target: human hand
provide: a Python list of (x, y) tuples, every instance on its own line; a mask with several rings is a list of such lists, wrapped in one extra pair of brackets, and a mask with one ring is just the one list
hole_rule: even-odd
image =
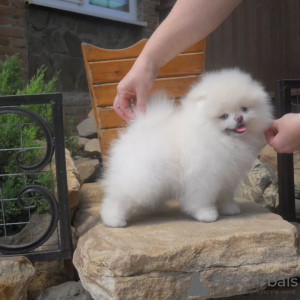
[(265, 136), (268, 143), (271, 146), (279, 153), (291, 153), (300, 149), (300, 114), (289, 113), (285, 115), (281, 118), (273, 121), (272, 125), (265, 131)]
[(116, 113), (123, 119), (127, 121), (136, 117), (136, 115), (132, 107), (132, 100), (135, 104), (137, 112), (145, 112), (146, 108), (146, 103), (148, 99), (149, 94), (157, 73), (158, 69), (148, 62), (141, 57), (139, 57), (131, 69), (123, 79), (119, 82), (117, 89), (117, 95), (114, 101), (114, 105), (113, 106)]

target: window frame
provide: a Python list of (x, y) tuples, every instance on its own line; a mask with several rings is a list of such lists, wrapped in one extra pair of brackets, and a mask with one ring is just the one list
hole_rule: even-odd
[(89, 3), (89, 0), (30, 0), (26, 1), (30, 4), (33, 4), (59, 9), (76, 13), (89, 15), (113, 20), (142, 26), (146, 26), (148, 24), (145, 22), (139, 21), (137, 11), (138, 0), (129, 0), (129, 12), (126, 12), (110, 8), (107, 8), (95, 5)]

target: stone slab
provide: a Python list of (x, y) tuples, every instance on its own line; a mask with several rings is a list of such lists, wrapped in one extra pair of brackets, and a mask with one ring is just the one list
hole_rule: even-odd
[(200, 282), (210, 291), (204, 295), (192, 299), (204, 299), (244, 294), (250, 291), (263, 289), (267, 286), (255, 281), (253, 286), (233, 285), (225, 286), (221, 283), (213, 286), (214, 275), (223, 278), (240, 278), (245, 275), (256, 280), (258, 276), (287, 276), (292, 277), (300, 275), (297, 249), (298, 233), (295, 226), (285, 221), (279, 216), (274, 214), (254, 203), (241, 202), (241, 215), (220, 218), (216, 223), (200, 223), (178, 211), (176, 207), (171, 209), (168, 213), (140, 217), (130, 222), (127, 228), (109, 228), (101, 223), (93, 228), (80, 238), (74, 256), (74, 263), (79, 273), (83, 285), (95, 299), (126, 299), (181, 299), (191, 286), (194, 275), (200, 276)]
[(31, 262), (25, 257), (19, 256), (21, 257), (2, 257), (0, 260), (0, 300), (26, 300), (28, 287), (35, 273), (35, 270)]
[(84, 156), (86, 156), (96, 158), (101, 158), (101, 151), (99, 142), (98, 138), (94, 138), (96, 139), (90, 139), (86, 144), (84, 150)]
[(93, 138), (97, 137), (97, 129), (95, 119), (94, 117), (90, 117), (86, 119), (79, 124), (77, 125), (77, 129), (79, 136), (87, 138)]
[(73, 224), (77, 231), (79, 237), (85, 234), (89, 230), (95, 226), (100, 223), (100, 206), (103, 195), (103, 186), (99, 183), (87, 183), (82, 186), (80, 193), (80, 197), (78, 209), (73, 220)]
[[(80, 177), (83, 183), (93, 182), (97, 177), (99, 173), (101, 167), (98, 159), (82, 158), (79, 159), (75, 161), (75, 163), (76, 166), (80, 175)], [(97, 141), (98, 145), (99, 145), (98, 139)]]
[(92, 298), (87, 291), (85, 291), (80, 282), (81, 281), (77, 282), (71, 281), (55, 286), (53, 286), (43, 291), (39, 297), (35, 300), (93, 300)]
[(89, 140), (89, 139), (81, 137), (79, 137), (77, 143), (80, 150), (83, 150), (86, 144)]

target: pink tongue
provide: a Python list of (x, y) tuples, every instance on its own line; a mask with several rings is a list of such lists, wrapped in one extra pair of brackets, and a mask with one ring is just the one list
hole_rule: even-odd
[(238, 132), (244, 132), (246, 129), (247, 128), (243, 125), (236, 128), (237, 133)]

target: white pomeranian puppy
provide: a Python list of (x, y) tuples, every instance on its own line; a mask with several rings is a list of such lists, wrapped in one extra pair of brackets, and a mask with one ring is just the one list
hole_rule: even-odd
[(261, 147), (265, 142), (263, 133), (272, 122), (272, 110), (268, 95), (260, 84), (252, 79), (249, 75), (236, 69), (225, 69), (218, 72), (207, 73), (200, 82), (194, 85), (182, 102), (182, 107), (174, 106), (171, 101), (162, 95), (153, 97), (149, 101), (146, 113), (138, 115), (128, 128), (112, 146), (104, 179), (104, 190), (105, 194), (101, 208), (101, 216), (104, 223), (111, 227), (126, 227), (131, 211), (140, 207), (159, 208), (165, 202), (171, 199), (177, 198), (182, 210), (202, 222), (211, 222), (216, 221), (219, 215), (234, 215), (240, 213), (239, 205), (233, 200), (236, 187), (245, 174), (249, 170)]

